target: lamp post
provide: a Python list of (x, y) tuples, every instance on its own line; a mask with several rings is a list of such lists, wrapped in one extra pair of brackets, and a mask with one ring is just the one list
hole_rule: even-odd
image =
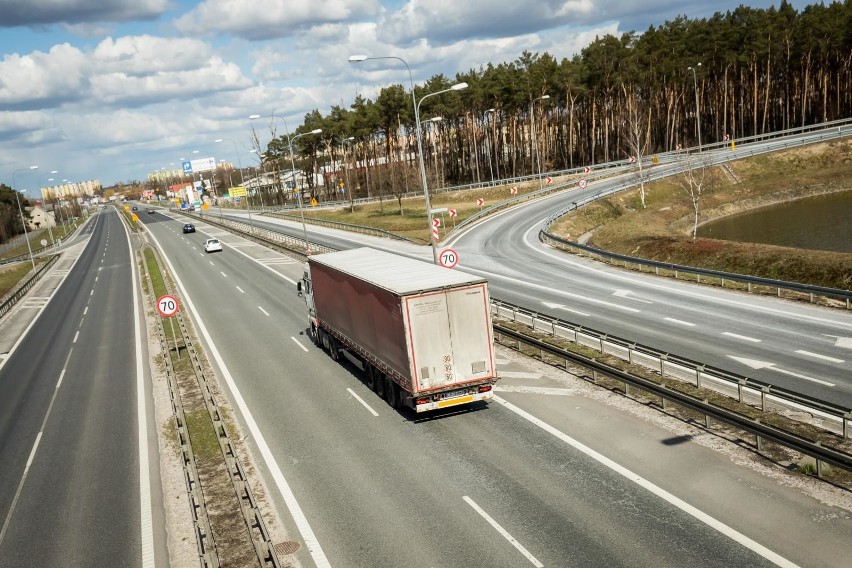
[(12, 189), (15, 194), (21, 220), (24, 231), (25, 239), (33, 270), (35, 271), (35, 265), (32, 251), (28, 236), (27, 225), (23, 215), (23, 212), (19, 197), (19, 193), (16, 188), (15, 177), (16, 173), (38, 169), (38, 165), (33, 165), (26, 168), (22, 168), (12, 171)]
[(543, 189), (543, 185), (541, 167), (541, 163), (537, 141), (537, 134), (535, 129), (534, 114), (534, 106), (535, 102), (549, 99), (550, 95), (544, 95), (537, 98), (533, 99), (530, 106), (531, 126), (533, 133), (533, 140), (535, 147), (536, 158), (538, 163), (538, 172), (540, 185), (540, 189)]
[[(488, 149), (489, 161), (489, 166), (491, 181), (491, 185), (494, 186), (493, 159), (491, 145), (491, 134), (490, 129), (487, 132)], [(491, 108), (485, 111), (486, 116), (490, 115), (494, 115), (496, 112), (496, 108)], [(489, 126), (493, 126), (493, 122), (489, 121)]]
[(702, 150), (701, 133), (700, 116), (699, 97), (697, 89), (696, 67), (701, 67), (700, 61), (695, 67), (691, 66), (688, 67), (688, 70), (692, 72), (693, 78), (695, 96), (696, 108), (696, 119), (698, 139), (699, 154)]
[[(238, 165), (240, 170), (240, 176), (241, 186), (245, 187), (244, 186), (244, 178), (240, 155), (238, 147), (235, 141), (231, 139), (218, 138), (213, 141), (217, 143), (225, 141), (231, 142), (233, 144), (238, 161)], [(254, 231), (253, 222), (252, 220), (249, 199), (248, 201), (248, 193), (246, 190), (246, 206), (249, 217), (249, 221), (252, 234)]]
[(436, 133), (437, 123), (444, 119), (441, 117), (434, 117), (423, 122), (427, 123), (431, 123), (430, 133), (432, 140), (433, 162), (434, 160), (436, 181), (440, 179), (438, 168), (438, 162), (436, 144), (435, 139), (436, 141)]
[(420, 169), (423, 188), (428, 219), (428, 228), (434, 263), (438, 265), (438, 258), (435, 241), (432, 230), (432, 213), (428, 190), (422, 147), (422, 138), (419, 114), (419, 106), (425, 98), (452, 90), (459, 90), (467, 87), (467, 83), (460, 83), (446, 90), (424, 96), (419, 102), (416, 100), (412, 75), (410, 67), (405, 60), (397, 56), (380, 56), (374, 57), (363, 55), (351, 55), (348, 60), (352, 63), (362, 62), (366, 60), (395, 59), (403, 63), (408, 71), (411, 91), (412, 101), (414, 105), (416, 134)]

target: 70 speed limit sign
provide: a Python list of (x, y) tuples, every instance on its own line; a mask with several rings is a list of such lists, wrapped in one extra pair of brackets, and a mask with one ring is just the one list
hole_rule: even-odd
[(178, 312), (179, 306), (178, 300), (174, 296), (168, 295), (164, 295), (157, 299), (157, 311), (164, 317), (172, 317)]
[(448, 248), (441, 251), (439, 255), (439, 262), (442, 267), (449, 268), (454, 268), (458, 262), (459, 258), (457, 252), (450, 248)]

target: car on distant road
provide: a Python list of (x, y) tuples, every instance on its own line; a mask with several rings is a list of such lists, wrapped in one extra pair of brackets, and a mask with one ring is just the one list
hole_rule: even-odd
[(131, 210), (134, 211), (138, 211), (138, 207), (136, 206), (132, 206)]
[(223, 251), (222, 246), (219, 240), (215, 238), (211, 238), (206, 240), (205, 245), (205, 250), (207, 253), (219, 251)]
[(184, 234), (189, 233), (194, 233), (197, 231), (196, 230), (193, 224), (189, 223), (188, 223), (183, 226), (183, 232)]
[(157, 211), (155, 209), (151, 208), (150, 207), (147, 211), (148, 214), (153, 214)]

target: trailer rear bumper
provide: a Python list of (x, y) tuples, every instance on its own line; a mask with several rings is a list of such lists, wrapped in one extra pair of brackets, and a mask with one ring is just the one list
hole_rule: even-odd
[(421, 396), (414, 399), (414, 407), (417, 413), (426, 412), (479, 401), (485, 401), (493, 399), (493, 389), (491, 383), (468, 389), (451, 397), (444, 397), (442, 393), (425, 397)]

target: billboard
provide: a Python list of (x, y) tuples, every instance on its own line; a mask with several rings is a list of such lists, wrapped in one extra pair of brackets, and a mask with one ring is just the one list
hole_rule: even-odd
[(199, 172), (214, 170), (216, 167), (216, 162), (214, 157), (209, 157), (205, 158), (201, 158), (189, 161), (182, 161), (183, 174), (189, 174)]

